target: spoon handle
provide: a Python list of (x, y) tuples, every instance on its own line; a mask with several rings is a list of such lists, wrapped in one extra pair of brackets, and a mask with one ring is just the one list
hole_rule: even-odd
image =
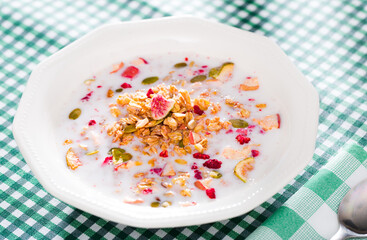
[(342, 226), (340, 226), (337, 232), (332, 237), (330, 240), (343, 240), (348, 238), (352, 236), (351, 235), (347, 233), (346, 229)]

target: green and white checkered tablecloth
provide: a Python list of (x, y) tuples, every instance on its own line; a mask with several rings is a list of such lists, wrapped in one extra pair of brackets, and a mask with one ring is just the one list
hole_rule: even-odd
[[(243, 239), (251, 233), (313, 176), (343, 144), (351, 140), (366, 148), (367, 136), (367, 4), (366, 0), (268, 0), (216, 0), (176, 1), (150, 0), (122, 1), (104, 0), (99, 1), (11, 0), (2, 0), (0, 4), (0, 174), (0, 239), (102, 239), (137, 239), (183, 238), (198, 239)], [(104, 220), (69, 206), (48, 194), (35, 178), (19, 152), (11, 132), (11, 125), (21, 96), (30, 73), (37, 63), (89, 31), (104, 23), (152, 18), (184, 14), (207, 18), (273, 38), (290, 57), (316, 88), (320, 96), (320, 120), (316, 149), (312, 160), (307, 168), (281, 191), (252, 211), (242, 216), (220, 222), (184, 228), (160, 229), (145, 229), (129, 227)]]

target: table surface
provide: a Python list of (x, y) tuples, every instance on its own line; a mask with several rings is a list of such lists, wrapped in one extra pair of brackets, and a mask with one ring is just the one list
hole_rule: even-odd
[[(365, 147), (367, 143), (367, 2), (363, 0), (328, 1), (318, 0), (311, 1), (305, 0), (254, 0), (250, 1), (234, 0), (163, 1), (159, 0), (116, 1), (30, 0), (4, 0), (0, 6), (0, 165), (0, 239), (46, 239), (68, 238), (90, 239), (112, 238), (133, 239), (187, 238), (196, 239), (241, 239), (249, 235), (293, 194), (348, 141), (354, 141)], [(242, 216), (223, 221), (184, 228), (148, 229), (130, 227), (105, 220), (89, 214), (63, 203), (46, 192), (33, 175), (18, 149), (11, 131), (14, 115), (31, 71), (39, 62), (96, 27), (109, 22), (137, 20), (184, 14), (192, 15), (209, 19), (267, 36), (275, 40), (318, 91), (320, 98), (320, 114), (316, 149), (312, 160), (305, 170), (283, 189), (251, 212)]]

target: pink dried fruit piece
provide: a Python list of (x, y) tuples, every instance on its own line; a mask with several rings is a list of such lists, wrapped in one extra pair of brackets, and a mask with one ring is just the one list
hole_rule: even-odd
[(173, 176), (177, 175), (176, 174), (173, 167), (171, 163), (167, 163), (164, 168), (161, 174), (161, 176), (166, 177)]
[(191, 131), (189, 133), (189, 140), (190, 144), (194, 145), (198, 143), (202, 140), (203, 140), (203, 137), (200, 135)]
[(266, 131), (273, 129), (277, 129), (280, 128), (280, 115), (278, 114), (274, 114), (272, 115), (268, 115), (259, 119), (254, 119), (252, 120), (261, 126), (259, 127), (261, 127)]
[(123, 77), (129, 78), (131, 79), (135, 77), (139, 72), (139, 69), (133, 66), (128, 66), (130, 67), (127, 67), (121, 75)]
[(255, 161), (253, 157), (249, 157), (237, 163), (237, 164), (234, 169), (234, 174), (241, 180), (246, 183), (247, 181), (247, 175), (249, 171), (253, 170), (253, 165)]
[(151, 107), (152, 118), (155, 120), (159, 120), (162, 119), (168, 115), (168, 114), (172, 109), (175, 103), (176, 102), (172, 99), (166, 99), (162, 96), (160, 95), (156, 95), (156, 96), (152, 98)]

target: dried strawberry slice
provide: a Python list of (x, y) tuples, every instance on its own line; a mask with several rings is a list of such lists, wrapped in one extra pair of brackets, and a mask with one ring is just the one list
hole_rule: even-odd
[(121, 75), (123, 77), (129, 78), (131, 79), (135, 77), (139, 72), (139, 69), (133, 66), (128, 66), (130, 67), (127, 67)]
[(128, 88), (132, 88), (132, 86), (131, 85), (127, 83), (124, 83), (120, 86), (125, 89)]

